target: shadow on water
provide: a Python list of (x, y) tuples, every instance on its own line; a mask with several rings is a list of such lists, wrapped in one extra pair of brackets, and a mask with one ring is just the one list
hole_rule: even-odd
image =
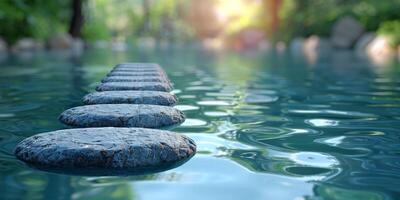
[(110, 168), (88, 167), (82, 168), (76, 167), (67, 167), (61, 166), (57, 167), (51, 166), (41, 165), (29, 163), (27, 165), (32, 168), (49, 172), (53, 173), (69, 175), (80, 176), (111, 176), (140, 176), (152, 174), (169, 170), (178, 167), (188, 161), (192, 157), (188, 157), (190, 158), (183, 159), (176, 162), (162, 163), (156, 166), (142, 167), (136, 167), (131, 169), (123, 168), (118, 169), (114, 168)]
[[(399, 154), (400, 72), (398, 63), (377, 67), (373, 64), (348, 52), (340, 52), (314, 60), (310, 65), (306, 58), (270, 52), (251, 52), (243, 54), (195, 49), (171, 49), (148, 51), (111, 52), (104, 50), (88, 51), (78, 57), (58, 57), (45, 53), (23, 57), (9, 56), (1, 66), (0, 81), (1, 92), (0, 97), (0, 192), (7, 199), (109, 199), (159, 198), (180, 199), (190, 197), (194, 199), (241, 198), (260, 199), (270, 198), (279, 199), (396, 199), (400, 191)], [(115, 177), (99, 177), (69, 176), (42, 172), (28, 168), (14, 158), (12, 151), (18, 141), (37, 133), (59, 129), (63, 127), (56, 119), (64, 109), (79, 105), (84, 94), (92, 91), (115, 63), (132, 61), (143, 62), (157, 62), (162, 65), (175, 85), (174, 93), (181, 99), (176, 107), (184, 111), (188, 120), (172, 130), (189, 135), (198, 143), (198, 154), (190, 161), (179, 167), (165, 172), (141, 176)]]

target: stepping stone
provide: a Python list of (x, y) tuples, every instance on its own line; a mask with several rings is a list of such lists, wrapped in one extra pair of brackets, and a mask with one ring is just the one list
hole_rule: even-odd
[(108, 76), (155, 76), (166, 77), (166, 74), (163, 72), (157, 71), (159, 72), (111, 72), (106, 75)]
[(141, 68), (114, 68), (114, 69), (110, 71), (113, 72), (132, 72), (136, 73), (151, 72), (159, 72), (166, 73), (161, 70), (159, 69), (155, 69), (149, 68), (151, 69)]
[(76, 107), (66, 110), (60, 115), (59, 120), (64, 124), (76, 127), (133, 127), (156, 128), (175, 125), (184, 122), (185, 118), (184, 113), (175, 108), (166, 106), (139, 104), (99, 104), (97, 105), (89, 105)]
[(138, 71), (143, 70), (164, 70), (160, 67), (115, 67), (111, 70), (134, 70)]
[(106, 175), (136, 175), (152, 173), (163, 171), (179, 166), (189, 160), (196, 152), (196, 145), (193, 140), (186, 136), (174, 133), (169, 131), (139, 128), (121, 128), (108, 127), (104, 128), (87, 128), (60, 130), (38, 134), (25, 139), (16, 146), (14, 153), (17, 158), (32, 167), (47, 171), (67, 174), (105, 176)]
[(156, 65), (152, 66), (154, 65), (149, 65), (147, 66), (116, 66), (112, 69), (124, 69), (129, 70), (127, 69), (132, 70), (162, 70), (162, 68), (160, 66)]
[(91, 93), (87, 95), (82, 99), (85, 104), (146, 104), (159, 105), (170, 106), (174, 105), (177, 101), (177, 97), (167, 92), (151, 91), (106, 91), (102, 92), (97, 92)]
[(110, 77), (106, 77), (101, 81), (104, 82), (164, 82), (169, 84), (170, 86), (171, 84), (167, 77), (157, 76), (108, 76)]
[(165, 82), (105, 82), (107, 83), (103, 83), (96, 87), (97, 92), (98, 91), (111, 91), (132, 90), (140, 90), (157, 91), (161, 91), (168, 92), (172, 90), (172, 86), (169, 83)]
[(122, 64), (118, 64), (114, 67), (117, 68), (118, 67), (133, 68), (161, 68), (158, 64), (154, 63), (120, 63)]

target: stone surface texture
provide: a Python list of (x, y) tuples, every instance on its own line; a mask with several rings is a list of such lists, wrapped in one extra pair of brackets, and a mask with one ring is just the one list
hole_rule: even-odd
[(169, 167), (173, 167), (183, 163), (193, 156), (196, 151), (196, 145), (193, 140), (185, 136), (168, 131), (151, 129), (137, 128), (119, 128), (107, 127), (105, 128), (87, 128), (60, 130), (38, 134), (25, 139), (17, 145), (14, 151), (15, 156), (19, 159), (34, 167), (55, 171), (61, 170), (66, 173), (84, 173), (97, 175), (130, 174), (139, 174), (146, 172), (162, 171)]
[(126, 65), (118, 66), (118, 65), (114, 67), (113, 70), (139, 70), (137, 71), (144, 70), (164, 70), (158, 65), (137, 65), (139, 66), (135, 65)]
[(149, 72), (125, 72), (117, 71), (115, 72), (113, 71), (109, 73), (108, 72), (107, 76), (158, 76), (165, 77), (166, 75), (165, 73), (161, 71)]
[(155, 68), (114, 68), (114, 69), (110, 71), (113, 72), (129, 72), (133, 73), (132, 72), (136, 73), (151, 72), (159, 72), (166, 73), (164, 72), (163, 71), (163, 70)]
[(118, 64), (114, 67), (119, 67), (136, 68), (150, 68), (152, 67), (156, 68), (160, 68), (160, 66), (158, 64), (154, 63), (120, 63), (122, 64)]
[(175, 125), (184, 122), (185, 118), (184, 113), (175, 108), (166, 106), (139, 104), (99, 104), (97, 105), (89, 105), (76, 107), (66, 110), (60, 115), (59, 120), (64, 124), (76, 127), (133, 127), (156, 128)]
[(171, 84), (168, 78), (167, 77), (157, 76), (110, 76), (109, 77), (105, 77), (103, 80), (102, 78), (102, 82), (165, 82), (171, 85)]
[(162, 70), (162, 68), (157, 66), (153, 66), (141, 67), (137, 67), (121, 66), (117, 66), (112, 69), (125, 70)]
[(174, 105), (177, 101), (177, 97), (174, 95), (167, 92), (153, 91), (106, 91), (102, 92), (97, 92), (91, 93), (87, 95), (82, 99), (85, 104), (144, 104), (161, 105), (170, 106)]
[(161, 91), (168, 92), (172, 90), (172, 88), (170, 84), (165, 82), (108, 82), (100, 84), (96, 89), (98, 91), (111, 91), (132, 90), (140, 90), (157, 91)]

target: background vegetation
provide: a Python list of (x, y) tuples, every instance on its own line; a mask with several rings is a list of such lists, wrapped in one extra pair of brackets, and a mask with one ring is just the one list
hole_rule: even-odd
[[(141, 37), (151, 37), (156, 39), (177, 40), (184, 42), (212, 37), (232, 37), (248, 29), (254, 29), (263, 33), (272, 40), (289, 41), (295, 37), (306, 37), (312, 35), (329, 36), (332, 25), (339, 17), (350, 15), (360, 21), (368, 31), (378, 31), (379, 34), (390, 35), (393, 45), (399, 45), (400, 0), (387, 0), (383, 1), (369, 0), (236, 0), (229, 1), (217, 0), (204, 0), (200, 1), (190, 0), (78, 0), (82, 7), (84, 25), (82, 27), (82, 38), (90, 42), (101, 40), (134, 41)], [(0, 5), (0, 36), (10, 44), (15, 43), (19, 38), (30, 37), (43, 41), (55, 33), (67, 33), (70, 29), (72, 17), (75, 11), (73, 5), (74, 0), (1, 0)]]
[(59, 0), (53, 0), (49, 1), (43, 0), (2, 0), (0, 3), (0, 36), (10, 43), (14, 43), (17, 39), (25, 37), (31, 37), (36, 38), (39, 40), (45, 40), (52, 32), (67, 32), (69, 20), (71, 13), (69, 9), (71, 5), (71, 1)]
[(367, 31), (375, 31), (381, 27), (379, 26), (384, 26), (382, 33), (386, 33), (392, 30), (397, 29), (398, 23), (385, 23), (388, 21), (399, 21), (400, 17), (400, 1), (396, 0), (387, 0), (383, 1), (369, 0), (300, 0), (284, 0), (280, 12), (282, 24), (278, 34), (281, 40), (287, 41), (297, 36), (307, 37), (311, 35), (329, 36), (333, 23), (339, 18), (343, 16), (351, 16), (358, 20), (365, 27)]

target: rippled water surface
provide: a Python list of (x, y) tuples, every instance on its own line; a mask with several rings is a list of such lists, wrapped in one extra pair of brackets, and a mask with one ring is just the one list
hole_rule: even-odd
[[(314, 200), (331, 199), (375, 200), (400, 198), (400, 67), (397, 61), (377, 65), (348, 53), (334, 53), (311, 64), (301, 57), (274, 53), (252, 53), (216, 52), (197, 50), (171, 50), (165, 51), (133, 51), (117, 53), (99, 50), (86, 52), (80, 57), (58, 53), (44, 53), (11, 55), (0, 62), (0, 199), (169, 199), (173, 200), (184, 199), (310, 199)], [(52, 174), (31, 169), (15, 159), (12, 152), (16, 144), (23, 139), (37, 133), (65, 128), (56, 118), (65, 109), (80, 105), (82, 96), (92, 91), (114, 64), (127, 61), (156, 62), (160, 63), (174, 83), (175, 91), (180, 100), (176, 107), (184, 111), (187, 117), (186, 122), (173, 129), (194, 139), (198, 146), (198, 153), (189, 161), (180, 167), (160, 173), (143, 176), (113, 177), (86, 177)]]

